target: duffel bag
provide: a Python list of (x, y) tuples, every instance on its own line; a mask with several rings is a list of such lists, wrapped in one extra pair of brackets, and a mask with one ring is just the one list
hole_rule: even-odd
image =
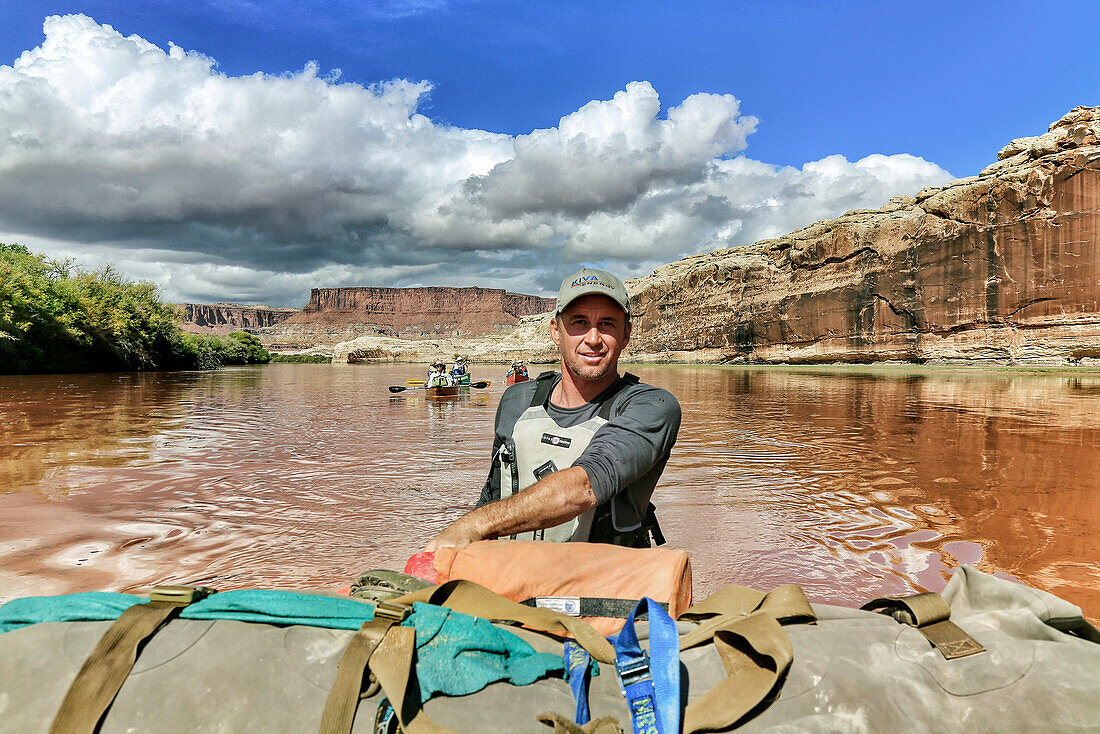
[[(617, 635), (606, 640), (582, 620), (548, 609), (523, 606), (467, 581), (451, 581), (380, 604), (289, 592), (227, 592), (196, 600), (186, 591), (161, 591), (150, 603), (120, 594), (21, 599), (0, 607), (0, 732), (397, 732), (547, 732), (684, 731), (821, 732), (1096, 731), (1100, 714), (1100, 637), (1075, 607), (1057, 597), (962, 567), (941, 595), (874, 600), (867, 610), (809, 604), (794, 585), (766, 593), (730, 586), (671, 619), (660, 605), (642, 599)], [(128, 613), (138, 618), (138, 628), (120, 624)]]

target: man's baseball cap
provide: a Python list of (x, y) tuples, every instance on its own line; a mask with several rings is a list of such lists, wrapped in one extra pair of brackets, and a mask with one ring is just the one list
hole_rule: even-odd
[(571, 302), (582, 296), (596, 294), (607, 296), (617, 303), (624, 311), (628, 318), (631, 314), (630, 307), (630, 298), (622, 282), (615, 275), (603, 270), (584, 268), (563, 280), (557, 296), (555, 314), (561, 314)]

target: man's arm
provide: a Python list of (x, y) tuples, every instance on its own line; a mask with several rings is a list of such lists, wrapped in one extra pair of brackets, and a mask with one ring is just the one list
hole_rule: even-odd
[(426, 545), (425, 551), (434, 551), (442, 547), (461, 547), (475, 541), (505, 536), (554, 526), (570, 520), (595, 507), (597, 502), (586, 472), (583, 467), (576, 466), (554, 473), (518, 493), (500, 501), (483, 505), (467, 513), (449, 526)]

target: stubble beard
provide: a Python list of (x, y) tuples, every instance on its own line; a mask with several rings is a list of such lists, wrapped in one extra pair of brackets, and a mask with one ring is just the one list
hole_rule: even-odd
[(590, 365), (584, 364), (580, 357), (576, 355), (568, 355), (563, 354), (562, 356), (566, 366), (575, 376), (586, 381), (593, 381), (601, 379), (609, 373), (616, 365), (609, 361), (605, 363), (597, 365)]

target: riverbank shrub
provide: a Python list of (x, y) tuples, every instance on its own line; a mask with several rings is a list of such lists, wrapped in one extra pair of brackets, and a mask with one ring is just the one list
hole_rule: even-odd
[(268, 361), (270, 356), (254, 336), (240, 331), (225, 337), (189, 335), (180, 328), (181, 315), (174, 306), (161, 302), (154, 283), (129, 281), (109, 265), (94, 271), (77, 269), (70, 260), (55, 260), (32, 253), (22, 245), (0, 243), (0, 373), (65, 372), (164, 369), (212, 369), (224, 364), (242, 364)]
[(271, 360), (274, 363), (331, 363), (332, 357), (321, 354), (274, 354)]

